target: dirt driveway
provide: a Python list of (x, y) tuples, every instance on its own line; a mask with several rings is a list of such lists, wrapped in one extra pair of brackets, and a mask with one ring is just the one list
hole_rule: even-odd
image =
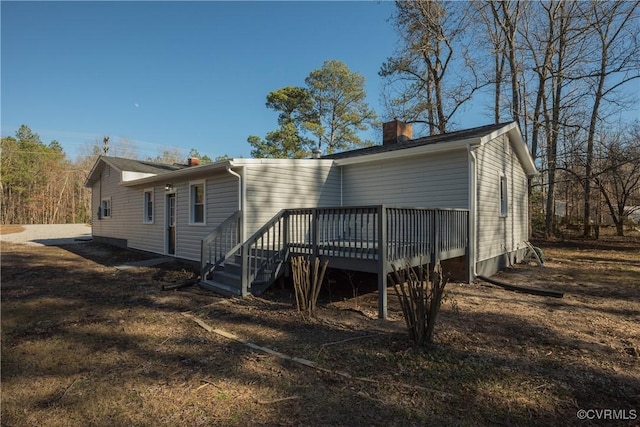
[(84, 224), (36, 224), (34, 225), (23, 225), (24, 231), (17, 233), (5, 234), (0, 235), (0, 242), (22, 243), (38, 246), (55, 246), (73, 244), (91, 240), (91, 226)]
[[(333, 302), (323, 301), (317, 319), (305, 322), (295, 310), (295, 302), (289, 289), (275, 289), (261, 298), (225, 299), (195, 287), (169, 292), (160, 291), (161, 285), (182, 281), (193, 274), (185, 264), (173, 263), (122, 271), (113, 266), (142, 258), (143, 254), (118, 250), (93, 243), (56, 247), (2, 244), (2, 425), (92, 426), (189, 426), (444, 425), (637, 425), (640, 414), (640, 236), (622, 239), (611, 238), (596, 242), (564, 242), (543, 247), (548, 260), (546, 268), (519, 265), (500, 275), (501, 280), (564, 291), (563, 299), (516, 293), (492, 286), (449, 284), (436, 331), (435, 346), (429, 350), (412, 347), (403, 330), (399, 307), (390, 293), (390, 321), (375, 320), (377, 295), (360, 282), (357, 298), (338, 298), (334, 288)], [(302, 365), (209, 331), (181, 313), (188, 312), (210, 327), (264, 347), (313, 362), (314, 367)], [(596, 410), (614, 410), (616, 418), (595, 418)], [(352, 290), (345, 278), (333, 286)]]

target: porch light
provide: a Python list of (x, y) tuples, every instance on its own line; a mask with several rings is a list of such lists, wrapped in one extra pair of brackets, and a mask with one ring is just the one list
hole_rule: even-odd
[(173, 189), (173, 185), (171, 183), (167, 183), (166, 185), (165, 183), (165, 191), (171, 191)]

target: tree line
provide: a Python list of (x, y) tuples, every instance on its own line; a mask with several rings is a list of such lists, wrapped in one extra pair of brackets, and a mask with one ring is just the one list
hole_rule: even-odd
[[(112, 156), (130, 158), (161, 163), (185, 163), (186, 156), (178, 149), (166, 149), (154, 157), (141, 158), (132, 144), (124, 138), (109, 148), (106, 141), (94, 141), (73, 161), (68, 159), (61, 144), (54, 140), (47, 144), (26, 125), (22, 125), (16, 132), (14, 137), (2, 137), (0, 144), (0, 191), (2, 195), (0, 206), (1, 224), (43, 224), (66, 223), (88, 223), (91, 218), (91, 190), (84, 187), (84, 183), (98, 157), (104, 154)], [(203, 155), (191, 148), (188, 157), (199, 157), (203, 164), (213, 161), (207, 154)]]
[(0, 189), (2, 193), (2, 202), (0, 206), (0, 212), (3, 224), (66, 223), (87, 222), (90, 217), (90, 192), (82, 186), (86, 175), (86, 166), (82, 162), (72, 163), (67, 159), (59, 142), (54, 140), (47, 144), (43, 143), (38, 135), (24, 124), (16, 132), (15, 137), (2, 137), (1, 142), (1, 164)]
[[(580, 223), (583, 235), (588, 237), (604, 218), (610, 217), (621, 235), (625, 219), (635, 210), (640, 212), (640, 138), (638, 122), (620, 122), (625, 112), (638, 104), (638, 94), (633, 85), (640, 76), (638, 1), (567, 1), (525, 2), (514, 0), (490, 0), (463, 2), (421, 0), (417, 1), (398, 1), (392, 21), (398, 36), (397, 50), (382, 64), (378, 74), (385, 80), (382, 92), (386, 119), (395, 118), (423, 127), (423, 134), (439, 134), (465, 127), (459, 120), (465, 110), (482, 95), (485, 100), (484, 114), (495, 123), (517, 121), (541, 174), (529, 184), (534, 224), (548, 238), (558, 233), (558, 219)], [(252, 135), (248, 138), (256, 156), (275, 157), (305, 157), (312, 148), (329, 154), (332, 150), (368, 145), (370, 141), (338, 136), (337, 143), (331, 138), (337, 129), (361, 130), (375, 123), (375, 118), (366, 105), (349, 101), (364, 100), (362, 77), (337, 61), (328, 61), (306, 79), (306, 87), (285, 87), (267, 94), (267, 107), (278, 111), (281, 128), (266, 135), (264, 140)], [(317, 136), (316, 143), (305, 135)]]
[[(533, 226), (547, 237), (556, 235), (561, 220), (579, 227), (584, 236), (590, 236), (604, 218), (611, 218), (620, 234), (630, 213), (640, 205), (640, 124), (624, 114), (638, 104), (637, 82), (640, 78), (639, 1), (561, 1), (531, 2), (490, 0), (461, 2), (416, 0), (398, 2), (390, 21), (397, 31), (397, 46), (378, 70), (384, 84), (381, 93), (384, 120), (396, 118), (415, 125), (417, 134), (434, 135), (468, 127), (460, 120), (472, 103), (483, 102), (482, 113), (493, 123), (517, 121), (541, 174), (529, 182)], [(379, 143), (361, 138), (362, 132), (380, 125), (377, 113), (366, 104), (365, 78), (340, 61), (330, 60), (308, 74), (304, 86), (286, 86), (266, 94), (266, 107), (278, 113), (277, 128), (263, 136), (249, 135), (248, 140), (254, 157), (302, 158), (317, 153), (330, 153)], [(2, 138), (2, 223), (87, 221), (89, 217), (88, 197), (81, 184), (103, 147), (99, 142), (77, 162), (68, 161), (56, 140), (46, 145), (24, 125), (14, 137)], [(151, 160), (168, 163), (185, 161), (176, 150), (166, 150)], [(135, 148), (121, 143), (120, 152), (110, 154), (136, 158)], [(193, 151), (190, 155), (212, 160)]]
[(514, 120), (518, 123), (541, 172), (540, 176), (531, 183), (532, 199), (541, 203), (530, 208), (532, 212), (543, 212), (538, 225), (547, 238), (557, 234), (558, 202), (565, 203), (564, 218), (569, 201), (560, 196), (562, 190), (581, 195), (580, 206), (570, 206), (574, 220), (581, 222), (583, 235), (590, 236), (593, 223), (599, 224), (603, 217), (601, 198), (620, 234), (624, 218), (640, 204), (639, 172), (640, 158), (638, 123), (619, 123), (623, 113), (637, 104), (639, 95), (633, 91), (633, 81), (640, 78), (640, 52), (638, 38), (638, 1), (564, 1), (530, 2), (489, 0), (468, 2), (420, 1), (398, 2), (394, 20), (400, 39), (399, 51), (385, 62), (380, 71), (386, 82), (386, 108), (393, 115), (415, 123), (423, 123), (431, 134), (446, 132), (456, 126), (459, 113), (480, 93), (491, 94), (492, 103), (486, 106), (486, 113), (497, 123)]

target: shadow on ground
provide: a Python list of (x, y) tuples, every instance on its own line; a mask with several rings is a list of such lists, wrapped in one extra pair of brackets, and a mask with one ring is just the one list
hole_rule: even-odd
[[(191, 278), (193, 270), (177, 262), (123, 271), (112, 266), (151, 258), (156, 256), (90, 243), (60, 248), (39, 248), (14, 245), (2, 248), (2, 321), (3, 425), (216, 425), (476, 425), (480, 424), (543, 425), (556, 424), (585, 425), (575, 417), (577, 408), (637, 408), (640, 403), (637, 358), (621, 356), (606, 345), (573, 336), (571, 323), (559, 331), (519, 314), (517, 308), (528, 303), (543, 315), (550, 308), (515, 293), (512, 301), (501, 292), (487, 288), (473, 295), (459, 294), (461, 308), (445, 305), (437, 331), (437, 344), (431, 351), (413, 348), (400, 327), (366, 317), (353, 309), (354, 299), (322, 307), (318, 319), (306, 323), (295, 310), (285, 288), (260, 298), (224, 299), (193, 286), (180, 291), (162, 292), (161, 285)], [(262, 346), (316, 363), (325, 370), (319, 371), (266, 354), (206, 331), (180, 313), (190, 311), (214, 327), (224, 329)], [(512, 312), (492, 313), (466, 304), (474, 297), (480, 307), (492, 298), (502, 298)], [(358, 296), (359, 310), (378, 300), (375, 293)], [(399, 320), (399, 311), (390, 298), (391, 316)]]

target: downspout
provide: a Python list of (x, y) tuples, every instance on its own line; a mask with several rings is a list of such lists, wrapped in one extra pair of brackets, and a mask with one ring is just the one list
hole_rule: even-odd
[(244, 233), (245, 235), (245, 214), (243, 210), (245, 203), (244, 199), (243, 182), (242, 176), (236, 172), (232, 170), (230, 165), (227, 165), (226, 170), (228, 173), (238, 178), (238, 209), (241, 214), (241, 234), (240, 239), (243, 243), (245, 239)]
[(477, 218), (477, 159), (474, 150), (475, 147), (470, 144), (469, 143), (468, 148), (470, 162), (469, 163), (469, 244), (469, 263), (471, 268), (470, 281), (476, 280), (477, 272), (476, 268), (477, 234), (476, 224)]

